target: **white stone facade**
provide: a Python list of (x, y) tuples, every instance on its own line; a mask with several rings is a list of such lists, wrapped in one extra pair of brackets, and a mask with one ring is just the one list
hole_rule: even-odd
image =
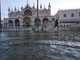
[(80, 30), (80, 9), (69, 9), (67, 10), (59, 10), (55, 16), (58, 18), (59, 22), (59, 26), (60, 30)]

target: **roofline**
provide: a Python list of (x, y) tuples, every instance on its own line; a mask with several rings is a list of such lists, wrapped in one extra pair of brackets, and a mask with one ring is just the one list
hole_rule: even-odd
[(75, 8), (77, 9), (60, 9), (57, 11), (69, 11), (76, 10), (80, 10), (80, 8)]

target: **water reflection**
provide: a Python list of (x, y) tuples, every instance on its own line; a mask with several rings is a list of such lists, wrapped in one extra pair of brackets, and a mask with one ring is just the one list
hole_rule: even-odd
[[(7, 38), (15, 39), (19, 39), (22, 40), (20, 39), (31, 40), (47, 40), (51, 39), (58, 38), (58, 34), (59, 36), (58, 32), (54, 33), (55, 32), (49, 33), (42, 33), (44, 32), (35, 33), (23, 32), (5, 32), (5, 35), (7, 35)], [(3, 34), (3, 33), (2, 32), (2, 34)]]
[(80, 38), (80, 32), (71, 32), (69, 31), (65, 32), (63, 31), (59, 32), (55, 31), (57, 32), (32, 32), (34, 33), (28, 32), (1, 32), (0, 35), (0, 60), (80, 60), (80, 40), (79, 42)]

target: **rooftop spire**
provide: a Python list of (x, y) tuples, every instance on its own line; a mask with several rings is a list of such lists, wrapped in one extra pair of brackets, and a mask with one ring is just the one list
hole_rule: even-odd
[(8, 11), (10, 11), (10, 7), (9, 6)]
[(35, 7), (33, 2), (33, 4), (33, 10)]
[(17, 10), (15, 6), (14, 12), (15, 11)]
[(51, 6), (49, 2), (48, 9), (51, 10)]
[(51, 7), (51, 6), (49, 1), (49, 6), (47, 7)]
[(29, 5), (28, 2), (28, 0), (27, 1), (27, 7)]
[(42, 3), (40, 6), (40, 9), (42, 9)]
[(21, 6), (21, 10), (23, 10), (23, 6)]

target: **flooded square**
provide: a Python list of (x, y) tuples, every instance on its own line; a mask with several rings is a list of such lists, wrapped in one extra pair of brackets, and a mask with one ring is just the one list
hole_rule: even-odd
[(32, 32), (34, 33), (28, 32), (0, 32), (0, 59), (3, 60), (80, 60), (80, 32), (63, 31), (62, 31), (58, 32)]

